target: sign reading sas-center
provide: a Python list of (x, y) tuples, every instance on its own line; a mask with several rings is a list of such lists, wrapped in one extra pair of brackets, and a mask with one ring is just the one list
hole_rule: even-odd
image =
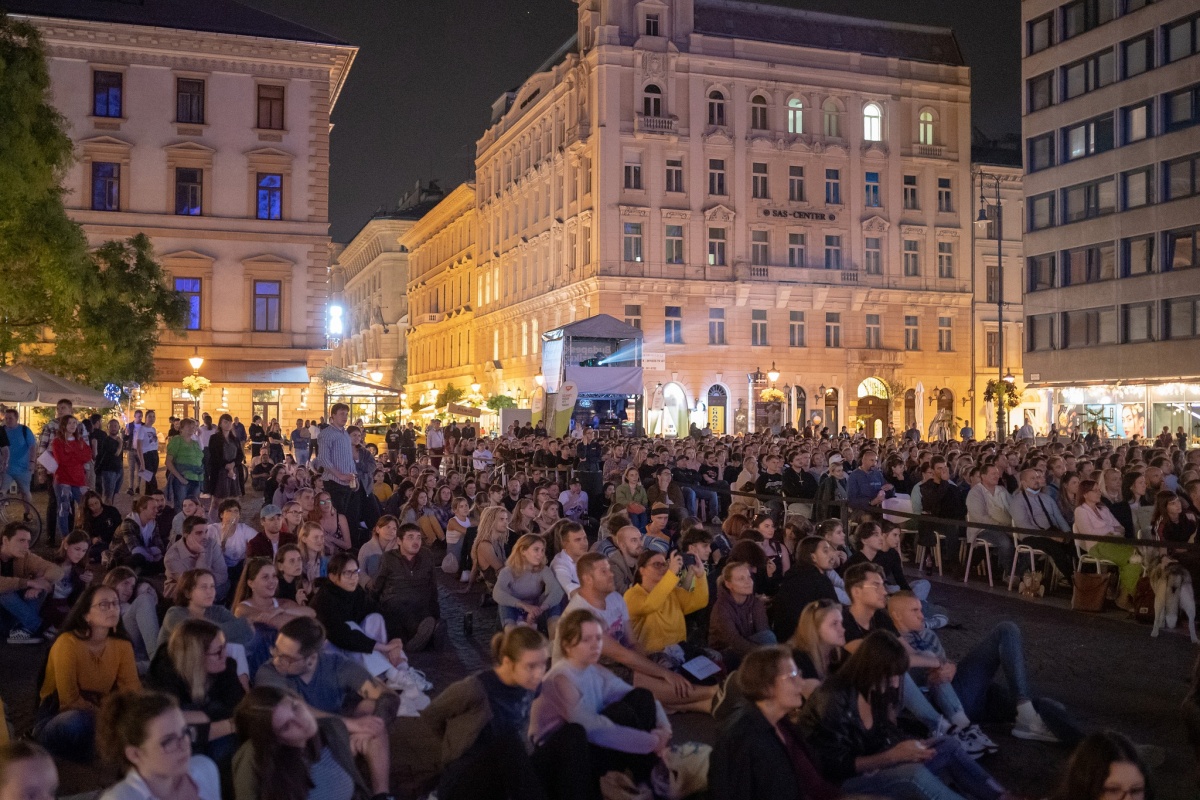
[(827, 221), (835, 221), (835, 215), (822, 212), (764, 208), (762, 211), (762, 216), (772, 218), (784, 218), (800, 220)]

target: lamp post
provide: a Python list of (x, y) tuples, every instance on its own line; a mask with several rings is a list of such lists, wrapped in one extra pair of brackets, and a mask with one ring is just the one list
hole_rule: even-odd
[(995, 228), (997, 243), (997, 269), (996, 292), (997, 318), (997, 367), (996, 404), (997, 444), (1003, 444), (1005, 437), (1007, 402), (1007, 393), (1011, 389), (1013, 381), (1011, 374), (1006, 378), (1004, 362), (1005, 345), (1003, 325), (1004, 303), (1002, 207), (1000, 193), (1000, 175), (979, 171), (976, 173), (980, 186), (980, 207), (976, 222), (977, 230), (986, 231), (988, 220), (984, 191), (985, 181), (989, 180), (993, 182), (995, 193)]
[[(204, 362), (204, 358), (198, 355), (198, 348), (194, 348), (194, 355), (187, 360), (192, 368), (192, 374), (194, 378), (199, 377), (199, 372)], [(199, 425), (200, 409), (200, 398), (198, 394), (193, 394), (194, 410), (194, 417)]]

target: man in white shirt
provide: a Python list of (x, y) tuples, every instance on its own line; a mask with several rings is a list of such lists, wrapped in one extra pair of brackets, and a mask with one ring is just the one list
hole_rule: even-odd
[[(966, 496), (967, 521), (1007, 526), (1013, 525), (1012, 516), (1009, 507), (1010, 495), (1000, 483), (1000, 470), (994, 463), (980, 468), (979, 483), (975, 484)], [(1004, 577), (1011, 568), (1014, 546), (1011, 535), (1006, 532), (988, 529), (968, 529), (968, 540), (978, 538), (988, 542), (995, 549)]]
[(571, 476), (569, 483), (569, 489), (560, 493), (558, 500), (563, 507), (563, 516), (578, 522), (586, 515), (589, 507), (589, 498), (586, 492), (582, 492), (579, 476)]
[(564, 524), (559, 533), (559, 551), (552, 560), (550, 566), (564, 593), (568, 598), (573, 597), (579, 588), (576, 566), (576, 561), (588, 552), (588, 541), (586, 532), (582, 526), (573, 522), (569, 524)]
[(445, 438), (439, 420), (433, 419), (426, 431), (426, 443), (430, 458), (431, 465), (435, 472), (440, 471), (440, 466), (445, 449)]
[[(1020, 471), (1020, 485), (1009, 501), (1013, 525), (1018, 528), (1069, 533), (1070, 529), (1056, 503), (1040, 491), (1044, 486), (1044, 477), (1040, 470), (1030, 468)], [(1069, 580), (1074, 572), (1073, 554), (1064, 541), (1041, 536), (1024, 534), (1019, 536), (1023, 544), (1046, 552), (1054, 562), (1061, 574)], [(1054, 588), (1053, 584), (1048, 584), (1049, 589)]]

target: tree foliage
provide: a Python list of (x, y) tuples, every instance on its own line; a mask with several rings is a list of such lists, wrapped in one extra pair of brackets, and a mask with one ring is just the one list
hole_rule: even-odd
[(142, 234), (124, 242), (107, 242), (92, 254), (82, 228), (67, 216), (62, 184), (74, 152), (63, 118), (50, 103), (50, 81), (42, 42), (35, 27), (0, 14), (0, 287), (0, 362), (33, 361), (62, 375), (97, 386), (110, 382), (149, 382), (153, 377), (153, 351), (163, 327), (182, 331), (187, 308), (183, 297), (166, 287), (163, 272), (154, 259), (150, 240)]
[(439, 409), (447, 407), (450, 403), (456, 403), (466, 396), (466, 392), (462, 389), (448, 383), (445, 388), (438, 395), (436, 399), (435, 407)]
[(502, 409), (517, 407), (517, 402), (511, 396), (505, 395), (492, 395), (485, 402), (486, 407), (494, 411), (498, 411)]

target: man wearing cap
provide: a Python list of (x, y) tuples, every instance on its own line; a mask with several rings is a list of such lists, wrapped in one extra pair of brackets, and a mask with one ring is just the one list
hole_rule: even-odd
[(646, 534), (642, 537), (643, 549), (652, 550), (666, 556), (672, 548), (672, 541), (666, 529), (669, 517), (669, 510), (665, 504), (658, 502), (651, 506), (649, 519), (646, 529)]
[(280, 546), (286, 544), (295, 544), (297, 540), (296, 534), (282, 532), (283, 517), (281, 508), (273, 504), (264, 505), (260, 512), (261, 531), (246, 544), (246, 558), (263, 557), (273, 559)]

